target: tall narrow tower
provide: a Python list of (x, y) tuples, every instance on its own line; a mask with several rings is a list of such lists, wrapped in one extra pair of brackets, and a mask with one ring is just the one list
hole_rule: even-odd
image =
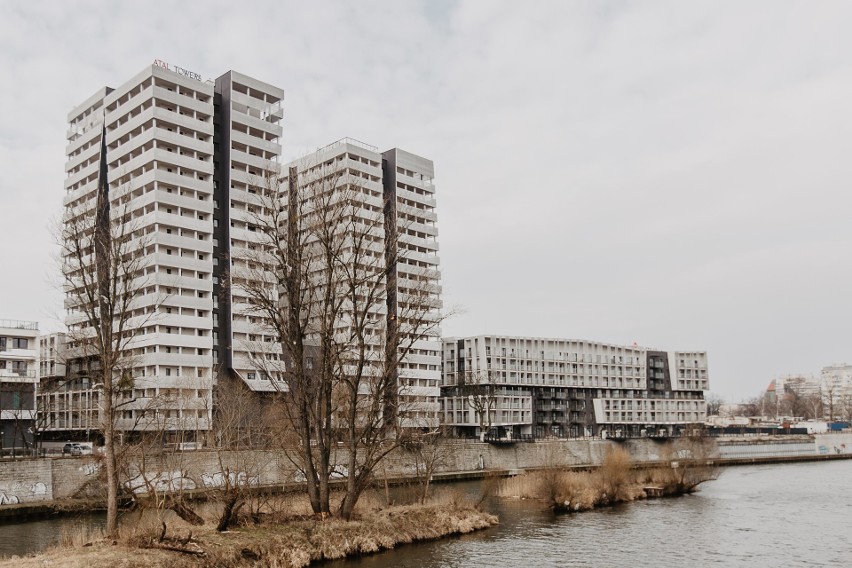
[(280, 123), (284, 90), (232, 71), (216, 79), (216, 114), (215, 207), (214, 308), (215, 342), (214, 361), (239, 376), (254, 391), (269, 391), (275, 388), (257, 358), (265, 356), (266, 344), (275, 340), (267, 334), (268, 326), (256, 315), (245, 315), (247, 297), (235, 275), (244, 273), (246, 252), (257, 247), (259, 242), (253, 220), (263, 202), (257, 194), (257, 188), (263, 186), (265, 176), (278, 176), (277, 164), (281, 151), (279, 142), (282, 132)]
[(396, 148), (383, 152), (383, 178), (386, 218), (387, 246), (396, 247), (395, 262), (390, 263), (388, 281), (388, 312), (391, 327), (404, 320), (419, 319), (421, 327), (430, 326), (427, 332), (412, 343), (403, 340), (399, 371), (400, 394), (409, 398), (407, 417), (412, 426), (438, 426), (438, 419), (441, 371), (441, 291), (437, 235), (438, 237), (433, 161)]

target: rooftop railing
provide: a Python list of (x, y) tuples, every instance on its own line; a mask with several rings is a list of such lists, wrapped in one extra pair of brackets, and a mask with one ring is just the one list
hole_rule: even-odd
[(38, 322), (4, 319), (0, 319), (0, 328), (17, 329), (38, 331)]
[(378, 154), (378, 147), (365, 143), (349, 137), (345, 137), (332, 143), (317, 149), (317, 152), (328, 150), (347, 144), (369, 150)]

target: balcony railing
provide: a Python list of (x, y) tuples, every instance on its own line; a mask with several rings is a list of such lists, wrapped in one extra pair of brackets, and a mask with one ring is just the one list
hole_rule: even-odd
[(32, 370), (0, 369), (0, 379), (5, 378), (36, 378), (36, 371)]

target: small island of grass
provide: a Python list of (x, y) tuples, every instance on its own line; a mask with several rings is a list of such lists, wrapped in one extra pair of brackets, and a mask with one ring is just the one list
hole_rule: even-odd
[(300, 513), (294, 497), (279, 496), (262, 499), (243, 511), (233, 530), (220, 532), (215, 529), (216, 510), (212, 503), (209, 511), (199, 510), (206, 522), (200, 526), (189, 525), (170, 511), (130, 513), (124, 517), (117, 538), (110, 540), (83, 527), (75, 534), (65, 534), (61, 545), (42, 554), (0, 561), (1, 568), (71, 567), (90, 568), (136, 567), (153, 568), (215, 567), (220, 568), (251, 566), (304, 567), (314, 562), (372, 553), (393, 548), (397, 545), (467, 533), (497, 524), (497, 517), (481, 510), (458, 492), (448, 490), (439, 493), (425, 504), (384, 507), (369, 497), (359, 504), (357, 514), (349, 521)]

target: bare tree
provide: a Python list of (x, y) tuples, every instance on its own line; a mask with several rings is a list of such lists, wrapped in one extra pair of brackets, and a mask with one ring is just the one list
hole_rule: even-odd
[(415, 472), (420, 488), (418, 497), (421, 504), (425, 503), (428, 496), (433, 475), (441, 468), (447, 465), (451, 460), (455, 448), (450, 442), (443, 427), (437, 427), (424, 431), (412, 431), (403, 444), (403, 448), (414, 461)]
[(116, 460), (122, 486), (133, 495), (134, 503), (140, 510), (154, 510), (162, 527), (165, 535), (166, 525), (163, 513), (170, 509), (189, 524), (202, 525), (204, 521), (193, 509), (190, 503), (191, 494), (197, 487), (198, 481), (192, 478), (190, 471), (193, 453), (183, 451), (186, 437), (195, 430), (197, 417), (189, 418), (176, 418), (171, 415), (175, 407), (194, 407), (193, 401), (187, 401), (185, 396), (172, 394), (168, 389), (163, 389), (160, 395), (136, 399), (134, 425), (128, 429), (133, 435), (116, 450)]
[(724, 398), (717, 394), (713, 393), (708, 393), (705, 399), (706, 406), (707, 412), (707, 416), (717, 416), (720, 414), (721, 408), (724, 404)]
[(806, 395), (802, 397), (804, 408), (803, 416), (807, 419), (812, 419), (816, 420), (824, 418), (824, 395), (821, 387), (818, 392)]
[(666, 483), (665, 491), (677, 495), (695, 492), (700, 484), (708, 481), (717, 479), (721, 470), (714, 460), (718, 457), (718, 451), (714, 441), (705, 437), (685, 437), (667, 445), (663, 452), (665, 460), (669, 462), (668, 467), (663, 470)]
[(230, 527), (258, 484), (262, 469), (271, 461), (261, 449), (268, 448), (272, 442), (266, 419), (266, 412), (263, 401), (235, 378), (220, 373), (215, 390), (215, 444), (213, 449), (219, 471), (205, 476), (201, 480), (208, 498), (222, 505), (216, 527), (218, 531), (225, 531)]
[(441, 316), (435, 311), (439, 303), (425, 276), (418, 282), (397, 283), (395, 267), (405, 253), (397, 246), (396, 221), (389, 219), (393, 208), (375, 188), (370, 188), (337, 161), (306, 167), (301, 172), (290, 167), (285, 187), (273, 169), (252, 188), (258, 199), (251, 222), (260, 239), (257, 248), (235, 252), (231, 286), (239, 287), (248, 298), (249, 312), (261, 316), (278, 341), (275, 346), (280, 359), (268, 354), (257, 357), (269, 376), (282, 376), (286, 387), (280, 407), (297, 439), (296, 466), (304, 472), (309, 500), (315, 513), (330, 514), (330, 480), (341, 473), (345, 476), (345, 490), (337, 513), (347, 520), (378, 464), (403, 441), (401, 424), (420, 427), (433, 425), (416, 411), (419, 402), (407, 392), (399, 371), (401, 362), (419, 340), (437, 337)]
[(761, 416), (765, 415), (763, 411), (765, 406), (765, 395), (760, 395), (743, 401), (738, 404), (737, 410), (737, 414), (749, 417)]
[(839, 399), (841, 392), (841, 383), (838, 376), (834, 374), (824, 374), (821, 380), (820, 386), (822, 397), (822, 405), (824, 413), (827, 409), (828, 420), (832, 422), (835, 421), (836, 409), (839, 405)]
[(491, 419), (497, 400), (497, 387), (495, 378), (489, 371), (480, 370), (476, 371), (470, 371), (465, 374), (457, 387), (457, 391), (467, 402), (474, 411), (479, 424), (480, 432), (480, 440), (483, 441), (490, 430), (492, 423)]
[(842, 390), (838, 398), (839, 402), (840, 415), (842, 416), (842, 419), (848, 422), (852, 420), (852, 387), (847, 386), (846, 388)]
[(137, 336), (147, 323), (161, 299), (146, 303), (147, 309), (142, 309), (140, 299), (146, 294), (159, 292), (147, 288), (145, 251), (147, 239), (140, 231), (134, 231), (130, 212), (124, 207), (115, 206), (108, 195), (105, 181), (101, 181), (97, 197), (66, 209), (58, 239), (61, 252), (63, 287), (66, 297), (70, 373), (91, 378), (101, 391), (99, 428), (103, 436), (107, 492), (107, 513), (106, 532), (110, 537), (116, 533), (119, 484), (117, 461), (116, 425), (120, 406), (127, 404), (133, 386), (134, 344)]

